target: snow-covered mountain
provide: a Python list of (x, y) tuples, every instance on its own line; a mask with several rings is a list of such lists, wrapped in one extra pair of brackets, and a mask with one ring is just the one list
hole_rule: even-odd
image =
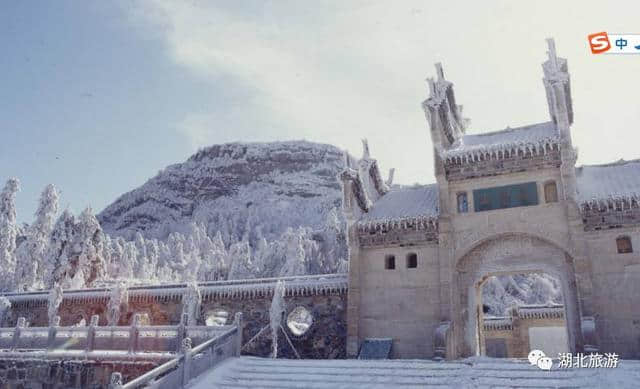
[(190, 224), (194, 222), (204, 225), (211, 235), (220, 231), (226, 244), (238, 241), (247, 233), (251, 242), (255, 242), (256, 234), (261, 234), (268, 240), (276, 239), (289, 227), (307, 226), (315, 229), (325, 225), (328, 213), (335, 207), (339, 210), (341, 201), (340, 185), (337, 177), (343, 166), (343, 152), (334, 146), (303, 141), (266, 143), (234, 143), (211, 146), (196, 153), (185, 162), (172, 165), (164, 169), (142, 186), (123, 195), (101, 212), (98, 217), (104, 231), (113, 236), (120, 236), (132, 240), (138, 230), (147, 238), (157, 238), (163, 240), (172, 232), (188, 233)]

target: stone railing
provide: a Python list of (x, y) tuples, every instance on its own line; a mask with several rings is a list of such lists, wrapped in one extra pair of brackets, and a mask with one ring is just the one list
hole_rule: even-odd
[[(347, 274), (327, 274), (323, 275), (299, 276), (255, 279), (203, 282), (197, 284), (204, 300), (219, 298), (241, 298), (264, 297), (272, 295), (276, 283), (280, 280), (285, 282), (285, 296), (297, 296), (339, 293), (346, 293), (348, 287)], [(133, 286), (128, 288), (129, 302), (152, 302), (167, 299), (180, 299), (187, 289), (187, 284), (163, 284), (165, 285)], [(79, 290), (65, 290), (63, 298), (65, 302), (69, 301), (73, 303), (105, 303), (109, 300), (111, 291), (107, 288), (95, 288)], [(36, 292), (10, 293), (0, 294), (8, 299), (15, 306), (24, 306), (31, 307), (46, 306), (48, 301), (48, 291), (40, 291)]]
[[(0, 359), (11, 358), (13, 354), (23, 357), (33, 356), (40, 357), (44, 356), (48, 359), (69, 359), (84, 358), (89, 354), (106, 358), (112, 357), (120, 359), (128, 355), (138, 359), (141, 352), (146, 356), (141, 359), (160, 360), (170, 359), (172, 354), (180, 351), (183, 339), (188, 338), (196, 344), (202, 343), (234, 328), (235, 323), (230, 326), (186, 326), (187, 318), (184, 314), (179, 325), (145, 326), (140, 324), (141, 315), (135, 314), (131, 326), (98, 326), (98, 315), (93, 315), (89, 326), (59, 327), (59, 316), (51, 327), (28, 327), (25, 318), (19, 318), (15, 328), (0, 328), (0, 350), (4, 350), (0, 355)], [(43, 354), (42, 350), (48, 351)]]
[(122, 375), (118, 373), (112, 373), (109, 389), (135, 389), (142, 388), (169, 389), (184, 388), (190, 381), (216, 365), (224, 359), (234, 356), (240, 356), (242, 345), (242, 314), (237, 312), (232, 328), (213, 338), (197, 346), (192, 348), (191, 338), (185, 338), (181, 343), (181, 352), (177, 357), (131, 381), (125, 384), (122, 383)]

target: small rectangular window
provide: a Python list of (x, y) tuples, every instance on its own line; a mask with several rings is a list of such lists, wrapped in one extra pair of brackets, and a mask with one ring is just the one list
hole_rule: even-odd
[(385, 269), (390, 270), (395, 269), (395, 256), (393, 255), (387, 255), (385, 258)]
[(407, 268), (417, 268), (417, 254), (413, 253), (411, 253), (407, 255)]
[(468, 203), (467, 194), (466, 192), (462, 192), (457, 194), (457, 201), (458, 213), (464, 213), (468, 212)]
[(544, 189), (545, 196), (545, 200), (547, 203), (558, 202), (557, 186), (555, 182), (550, 182), (545, 184)]

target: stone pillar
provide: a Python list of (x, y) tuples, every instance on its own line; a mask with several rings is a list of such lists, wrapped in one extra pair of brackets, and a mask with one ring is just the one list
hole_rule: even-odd
[(99, 316), (97, 315), (92, 315), (90, 322), (89, 329), (88, 327), (86, 346), (86, 351), (93, 351), (94, 348), (95, 336), (96, 327), (98, 326)]
[(348, 226), (349, 256), (349, 268), (348, 279), (349, 285), (347, 301), (347, 340), (346, 349), (347, 357), (353, 358), (358, 355), (360, 339), (359, 338), (359, 311), (361, 287), (360, 280), (360, 252), (359, 243), (357, 235), (357, 227), (354, 223)]
[(192, 348), (192, 344), (191, 339), (187, 337), (187, 338), (183, 339), (181, 347), (181, 351), (184, 357), (182, 365), (182, 386), (183, 388), (187, 385), (190, 380), (191, 376), (191, 370)]

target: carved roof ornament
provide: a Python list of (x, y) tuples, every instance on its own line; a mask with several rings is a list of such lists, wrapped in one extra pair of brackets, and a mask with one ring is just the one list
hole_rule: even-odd
[(388, 178), (386, 182), (386, 184), (389, 188), (390, 187), (393, 185), (394, 176), (395, 172), (395, 168), (390, 168), (389, 171)]
[(368, 141), (365, 137), (363, 140), (362, 138), (363, 154), (363, 159), (369, 159), (370, 157), (370, 152), (369, 148)]
[(544, 76), (543, 81), (545, 87), (549, 111), (552, 120), (562, 129), (568, 128), (573, 122), (573, 113), (570, 86), (570, 76), (568, 70), (567, 60), (559, 57), (558, 58), (555, 43), (552, 37), (547, 39), (548, 51), (547, 50), (548, 60), (542, 64)]
[(441, 63), (436, 63), (436, 80), (428, 77), (427, 81), (429, 88), (429, 96), (422, 104), (428, 122), (430, 127), (434, 147), (439, 148), (447, 148), (463, 135), (468, 123), (468, 119), (462, 117), (462, 106), (456, 104), (455, 95), (453, 88), (453, 83), (445, 79), (443, 68)]

